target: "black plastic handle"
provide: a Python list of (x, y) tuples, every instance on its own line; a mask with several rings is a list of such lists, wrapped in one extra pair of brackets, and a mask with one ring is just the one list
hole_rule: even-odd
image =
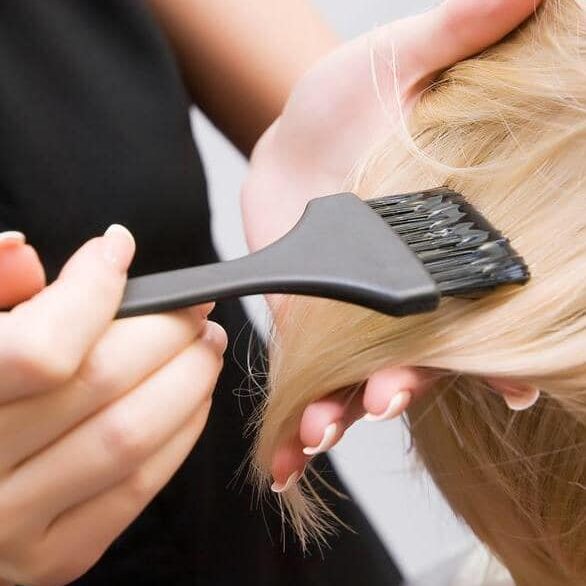
[(360, 305), (391, 315), (402, 315), (433, 310), (437, 307), (440, 297), (438, 288), (417, 257), (381, 218), (353, 194), (341, 194), (311, 200), (298, 224), (285, 236), (265, 249), (236, 260), (139, 277), (129, 281), (118, 318), (170, 310), (211, 301), (262, 293), (286, 293), (326, 297)]

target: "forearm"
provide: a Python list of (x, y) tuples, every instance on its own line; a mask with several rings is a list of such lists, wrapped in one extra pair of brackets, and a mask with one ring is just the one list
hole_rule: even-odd
[(244, 154), (248, 155), (261, 134), (279, 114), (294, 84), (313, 63), (337, 44), (336, 36), (321, 18), (315, 8), (305, 0), (247, 0), (149, 0), (175, 50), (184, 75), (186, 84), (194, 100), (218, 127)]

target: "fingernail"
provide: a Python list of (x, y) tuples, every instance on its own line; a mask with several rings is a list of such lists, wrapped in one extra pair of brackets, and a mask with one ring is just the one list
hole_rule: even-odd
[(104, 236), (105, 244), (104, 255), (105, 259), (123, 273), (127, 271), (134, 254), (135, 248), (135, 241), (130, 231), (120, 224), (113, 224), (105, 231)]
[(335, 445), (338, 427), (338, 423), (331, 423), (326, 427), (324, 431), (323, 436), (319, 445), (315, 447), (303, 447), (303, 454), (310, 456), (314, 456), (326, 452), (330, 449)]
[(225, 330), (218, 324), (214, 322), (208, 322), (205, 327), (202, 337), (203, 341), (209, 344), (222, 356), (226, 350), (228, 342)]
[(302, 474), (297, 471), (292, 473), (284, 484), (279, 483), (275, 481), (271, 486), (271, 490), (275, 493), (279, 494), (288, 491), (292, 486), (296, 484), (299, 479), (300, 479)]
[(26, 237), (22, 232), (16, 231), (5, 231), (0, 233), (0, 245), (13, 245), (24, 244), (26, 241)]
[(538, 400), (540, 396), (540, 390), (535, 387), (529, 387), (526, 392), (520, 394), (518, 393), (504, 393), (503, 396), (505, 402), (509, 408), (514, 411), (523, 411), (532, 407)]
[(403, 413), (411, 401), (412, 395), (411, 391), (401, 391), (392, 397), (385, 411), (381, 414), (377, 414), (367, 413), (362, 419), (363, 421), (372, 422), (376, 422), (394, 419), (395, 418)]

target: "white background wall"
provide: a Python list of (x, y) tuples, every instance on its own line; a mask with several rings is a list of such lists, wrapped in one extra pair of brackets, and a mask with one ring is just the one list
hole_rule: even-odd
[[(460, 525), (443, 502), (428, 477), (416, 470), (412, 456), (407, 453), (408, 439), (400, 422), (375, 423), (361, 423), (347, 433), (341, 444), (333, 450), (332, 455), (336, 466), (407, 577), (414, 577), (429, 570), (436, 564), (469, 546), (473, 540), (467, 530)], [(199, 113), (194, 113), (194, 121), (210, 183), (215, 239), (223, 258), (235, 258), (246, 253), (239, 213), (239, 186), (245, 174), (245, 162), (235, 151)], [(423, 10), (430, 5), (430, 0), (314, 0), (332, 26), (345, 38), (350, 38), (387, 21)], [(247, 303), (250, 316), (261, 324), (265, 323), (264, 307), (257, 299)]]

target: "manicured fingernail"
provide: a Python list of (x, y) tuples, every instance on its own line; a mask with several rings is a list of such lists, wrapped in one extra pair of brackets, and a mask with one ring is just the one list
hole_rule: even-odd
[(322, 439), (318, 446), (314, 447), (303, 447), (303, 454), (310, 456), (314, 456), (326, 452), (334, 446), (336, 442), (336, 438), (338, 429), (338, 423), (331, 423), (325, 428)]
[(225, 330), (218, 324), (214, 322), (208, 322), (205, 327), (204, 331), (202, 335), (202, 340), (211, 345), (219, 354), (223, 355), (227, 347), (228, 342)]
[(113, 224), (105, 231), (104, 236), (105, 243), (104, 256), (106, 260), (122, 272), (126, 272), (134, 255), (135, 247), (135, 241), (130, 231), (120, 224)]
[(9, 245), (18, 245), (26, 243), (26, 237), (22, 232), (16, 231), (6, 231), (4, 232), (0, 232), (0, 245), (4, 246)]
[(394, 419), (403, 413), (411, 401), (412, 395), (411, 391), (401, 391), (393, 396), (384, 412), (380, 414), (367, 413), (362, 419), (363, 421), (372, 422), (376, 422)]
[(279, 494), (288, 491), (292, 486), (296, 484), (299, 479), (301, 478), (302, 474), (297, 471), (292, 473), (284, 484), (279, 483), (275, 481), (271, 486), (271, 490), (275, 493)]
[(510, 410), (517, 411), (523, 411), (532, 407), (538, 400), (540, 396), (540, 390), (535, 387), (529, 387), (527, 391), (520, 394), (518, 393), (504, 393), (503, 397)]

